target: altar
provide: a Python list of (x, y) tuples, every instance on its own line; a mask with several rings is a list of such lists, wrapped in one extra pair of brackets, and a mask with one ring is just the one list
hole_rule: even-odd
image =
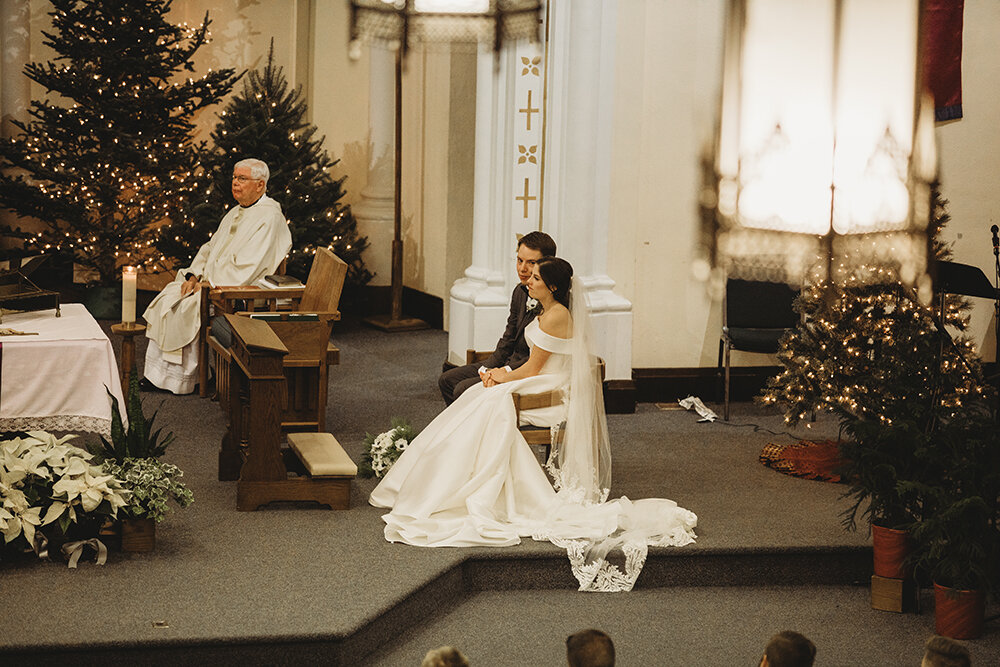
[(111, 402), (108, 391), (117, 398), (124, 422), (125, 405), (115, 355), (110, 341), (97, 322), (82, 304), (62, 304), (60, 318), (53, 309), (4, 315), (1, 333), (9, 329), (25, 334), (0, 335), (0, 431), (40, 430), (99, 433), (109, 437), (111, 421)]

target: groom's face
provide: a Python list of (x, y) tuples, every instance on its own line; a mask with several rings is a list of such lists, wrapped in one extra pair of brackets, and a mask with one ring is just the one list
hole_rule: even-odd
[(523, 285), (527, 285), (529, 279), (535, 267), (535, 263), (543, 257), (541, 251), (532, 249), (523, 244), (518, 246), (517, 255), (517, 272), (519, 280)]

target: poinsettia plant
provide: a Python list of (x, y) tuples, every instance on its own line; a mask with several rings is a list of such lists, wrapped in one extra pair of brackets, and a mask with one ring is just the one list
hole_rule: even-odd
[(32, 550), (40, 556), (45, 553), (48, 540), (65, 537), (74, 525), (92, 525), (93, 534), (80, 537), (96, 537), (97, 529), (107, 516), (117, 517), (118, 510), (127, 504), (130, 493), (114, 475), (91, 463), (92, 453), (68, 443), (76, 436), (67, 435), (60, 438), (43, 431), (35, 431), (0, 442), (0, 528), (5, 544), (23, 550)]

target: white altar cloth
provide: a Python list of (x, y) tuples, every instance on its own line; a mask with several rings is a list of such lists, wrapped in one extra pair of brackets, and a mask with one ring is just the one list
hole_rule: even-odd
[(124, 422), (125, 407), (117, 364), (111, 343), (96, 321), (82, 304), (62, 304), (60, 317), (55, 317), (55, 309), (4, 315), (0, 327), (38, 334), (0, 336), (0, 431), (19, 430), (87, 431), (110, 435), (111, 403), (105, 387), (117, 398)]

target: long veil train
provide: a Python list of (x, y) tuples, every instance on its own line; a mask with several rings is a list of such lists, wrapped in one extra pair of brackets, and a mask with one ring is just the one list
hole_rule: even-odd
[[(573, 324), (571, 373), (567, 394), (566, 429), (560, 438), (554, 429), (553, 445), (546, 467), (552, 477), (557, 493), (551, 511), (533, 538), (547, 540), (566, 549), (581, 590), (610, 592), (631, 590), (645, 562), (649, 546), (681, 546), (694, 542), (697, 516), (668, 499), (645, 499), (634, 502), (625, 497), (608, 501), (611, 483), (611, 459), (599, 359), (595, 352), (586, 291), (581, 279), (573, 278), (571, 313)], [(608, 553), (620, 548), (626, 557), (624, 571), (607, 561)]]

